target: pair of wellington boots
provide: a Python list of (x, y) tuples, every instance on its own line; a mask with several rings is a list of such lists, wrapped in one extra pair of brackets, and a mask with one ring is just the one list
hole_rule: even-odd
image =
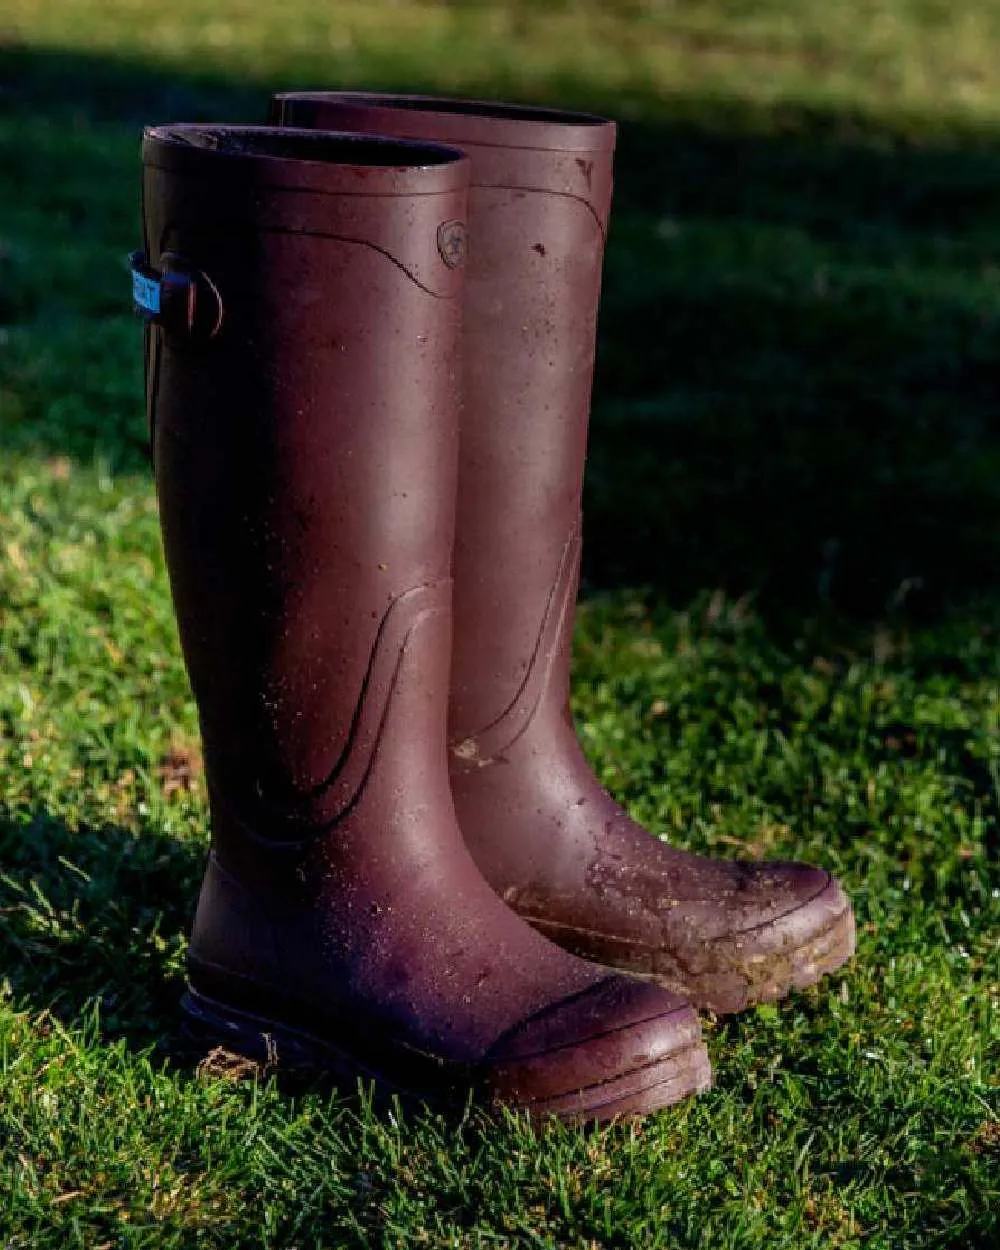
[(199, 1042), (348, 1081), (372, 1077), (385, 1088), (447, 1105), (470, 1096), (576, 1122), (645, 1114), (707, 1086), (711, 1075), (695, 1008), (729, 1012), (813, 982), (850, 956), (854, 923), (845, 895), (825, 871), (797, 864), (719, 862), (673, 849), (636, 826), (595, 780), (581, 752), (568, 709), (570, 650), (580, 554), (580, 505), (602, 254), (610, 200), (614, 125), (595, 117), (470, 102), (329, 93), (280, 96), (271, 127), (181, 125), (150, 128), (143, 141), (145, 251), (132, 261), (136, 304), (146, 317), (147, 403), (167, 562), (185, 658), (200, 713), (214, 836), (190, 944), (186, 1026)]

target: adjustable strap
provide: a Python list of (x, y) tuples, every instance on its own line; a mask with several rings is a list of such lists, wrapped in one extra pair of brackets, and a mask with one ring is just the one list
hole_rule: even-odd
[(129, 263), (132, 280), (133, 305), (136, 313), (148, 320), (155, 320), (160, 316), (162, 304), (161, 293), (161, 277), (147, 262), (144, 253), (137, 251), (130, 254)]
[(134, 311), (145, 320), (186, 337), (203, 339), (213, 337), (221, 326), (223, 313), (221, 298), (215, 285), (203, 272), (192, 267), (175, 254), (163, 253), (158, 271), (150, 264), (144, 252), (136, 251), (129, 256)]

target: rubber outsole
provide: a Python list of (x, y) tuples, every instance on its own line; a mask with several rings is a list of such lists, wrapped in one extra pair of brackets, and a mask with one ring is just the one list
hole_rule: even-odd
[(581, 957), (587, 958), (606, 970), (649, 981), (683, 996), (696, 1008), (720, 1015), (734, 1014), (756, 1004), (776, 1001), (791, 991), (807, 988), (844, 965), (854, 954), (856, 940), (854, 914), (846, 899), (844, 908), (806, 941), (762, 954), (743, 955), (741, 939), (726, 938), (705, 944), (705, 971), (694, 971), (668, 950), (648, 950), (622, 940), (620, 953), (615, 949), (616, 943), (603, 935), (600, 952), (589, 945), (588, 940), (578, 941), (561, 926), (550, 925), (535, 915), (525, 917), (540, 933)]
[[(240, 1071), (240, 1060), (248, 1072), (332, 1085), (352, 1093), (360, 1083), (371, 1086), (377, 1106), (396, 1098), (405, 1105), (425, 1104), (442, 1111), (462, 1109), (471, 1101), (495, 1113), (504, 1107), (525, 1113), (536, 1124), (553, 1117), (569, 1124), (601, 1123), (647, 1115), (710, 1087), (711, 1069), (704, 1042), (688, 1043), (651, 1061), (583, 1088), (572, 1088), (535, 1099), (498, 1097), (489, 1087), (489, 1073), (438, 1063), (436, 1080), (433, 1074), (434, 1061), (428, 1056), (419, 1056), (424, 1081), (406, 1081), (391, 1065), (365, 1058), (318, 1035), (216, 1002), (189, 986), (182, 1000), (184, 1048), (192, 1055), (224, 1054), (228, 1071)], [(400, 1046), (399, 1067), (413, 1066), (414, 1054)]]

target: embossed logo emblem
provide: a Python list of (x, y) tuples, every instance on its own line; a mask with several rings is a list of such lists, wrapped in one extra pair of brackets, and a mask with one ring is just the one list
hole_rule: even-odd
[(446, 265), (451, 268), (459, 268), (464, 265), (466, 256), (466, 228), (464, 222), (457, 220), (451, 220), (443, 223), (438, 227), (437, 240), (439, 251)]

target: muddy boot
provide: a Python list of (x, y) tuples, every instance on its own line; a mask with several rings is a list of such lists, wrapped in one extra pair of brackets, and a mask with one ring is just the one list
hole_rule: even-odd
[(148, 319), (147, 394), (164, 544), (183, 649), (200, 716), (213, 823), (212, 850), (193, 925), (185, 1006), (190, 1032), (202, 1043), (349, 1082), (372, 1076), (387, 1089), (452, 1104), (469, 1095), (575, 1121), (646, 1113), (708, 1084), (707, 1060), (695, 1011), (675, 994), (600, 971), (543, 938), (499, 900), (476, 867), (459, 833), (449, 787), (446, 738), (457, 451), (457, 373), (468, 161), (441, 146), (264, 128), (180, 125), (147, 130), (143, 145), (145, 253), (133, 259), (135, 302)]
[(472, 160), (464, 348), (465, 372), (455, 563), (455, 624), (449, 734), (453, 793), (463, 834), (481, 871), (507, 902), (544, 934), (581, 956), (679, 989), (698, 1005), (726, 1013), (812, 983), (847, 960), (855, 945), (850, 903), (827, 871), (799, 864), (724, 862), (674, 849), (637, 826), (595, 780), (578, 743), (568, 708), (570, 650), (580, 556), (580, 510), (601, 264), (611, 192), (614, 125), (598, 117), (485, 103), (336, 93), (296, 93), (275, 98), (273, 118), (295, 125), (341, 127), (443, 142), (465, 149)]

